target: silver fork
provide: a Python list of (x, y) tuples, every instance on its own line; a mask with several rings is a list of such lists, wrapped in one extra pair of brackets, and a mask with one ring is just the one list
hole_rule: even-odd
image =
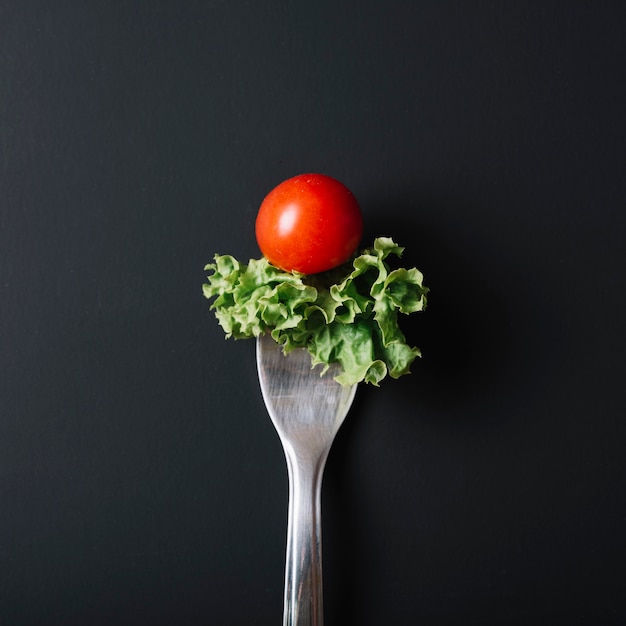
[(321, 490), (324, 467), (333, 441), (351, 406), (357, 386), (344, 387), (332, 379), (338, 372), (338, 365), (333, 365), (321, 378), (318, 368), (312, 369), (310, 355), (305, 349), (297, 349), (285, 356), (280, 346), (267, 334), (257, 338), (257, 367), (262, 393), (267, 409), (281, 441), (287, 462), (289, 482), (289, 499), (284, 598), (283, 626), (323, 626), (323, 615), (321, 525)]

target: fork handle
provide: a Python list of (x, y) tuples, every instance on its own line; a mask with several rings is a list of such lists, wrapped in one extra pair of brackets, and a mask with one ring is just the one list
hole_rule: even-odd
[(321, 489), (324, 468), (328, 452), (323, 453), (319, 458), (303, 458), (292, 451), (286, 451), (289, 481), (289, 501), (285, 577), (283, 626), (323, 626), (323, 605), (321, 523)]

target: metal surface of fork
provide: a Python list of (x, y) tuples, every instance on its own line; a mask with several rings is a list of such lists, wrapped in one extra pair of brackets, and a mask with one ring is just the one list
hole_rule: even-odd
[(352, 403), (357, 386), (345, 387), (333, 380), (338, 371), (335, 365), (321, 378), (318, 368), (312, 369), (310, 354), (302, 349), (294, 350), (285, 357), (280, 346), (268, 335), (257, 338), (257, 364), (260, 384), (265, 404), (282, 443), (286, 458), (289, 480), (289, 502), (285, 578), (283, 626), (323, 626), (323, 614), (321, 550), (321, 489), (324, 467), (333, 441)]

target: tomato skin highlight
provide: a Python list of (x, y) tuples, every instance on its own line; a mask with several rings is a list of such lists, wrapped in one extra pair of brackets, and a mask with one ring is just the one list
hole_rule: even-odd
[(363, 230), (363, 221), (361, 211), (357, 201), (349, 189), (332, 177), (323, 174), (311, 173), (296, 176), (284, 181), (267, 194), (259, 209), (255, 227), (257, 242), (261, 251), (270, 263), (286, 271), (308, 274), (315, 274), (332, 269), (347, 261), (359, 246)]

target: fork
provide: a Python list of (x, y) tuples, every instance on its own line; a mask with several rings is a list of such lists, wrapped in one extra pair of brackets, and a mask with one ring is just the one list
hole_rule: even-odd
[(334, 363), (322, 377), (318, 366), (312, 369), (310, 353), (301, 348), (284, 355), (279, 344), (266, 334), (257, 338), (257, 368), (263, 399), (283, 447), (288, 471), (289, 493), (284, 598), (283, 626), (323, 626), (322, 548), (321, 543), (321, 491), (324, 468), (332, 443), (352, 404), (357, 385), (343, 386), (332, 378), (339, 373), (339, 366)]

